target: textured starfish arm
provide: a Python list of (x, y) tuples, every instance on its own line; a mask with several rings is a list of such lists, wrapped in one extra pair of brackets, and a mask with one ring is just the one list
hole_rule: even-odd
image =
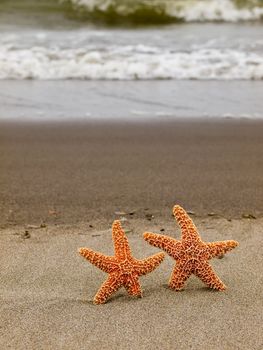
[(114, 243), (115, 255), (117, 259), (121, 260), (125, 260), (126, 258), (131, 256), (131, 252), (128, 241), (123, 229), (122, 229), (120, 221), (116, 220), (113, 222), (112, 231), (112, 235)]
[(131, 274), (126, 280), (124, 284), (124, 286), (127, 291), (129, 295), (134, 296), (138, 296), (142, 297), (141, 285), (140, 287), (140, 285), (138, 276), (134, 275), (132, 276)]
[(201, 241), (201, 239), (198, 233), (197, 229), (192, 220), (183, 208), (178, 205), (175, 205), (173, 209), (173, 213), (181, 229), (182, 233), (182, 242), (186, 242)]
[(79, 254), (89, 261), (94, 265), (103, 271), (107, 273), (109, 273), (115, 270), (118, 266), (116, 261), (114, 257), (108, 256), (102, 255), (104, 254), (99, 253), (87, 248), (80, 248), (79, 250)]
[(192, 271), (189, 265), (187, 268), (187, 265), (183, 264), (177, 263), (170, 277), (169, 284), (170, 288), (171, 288), (177, 291), (181, 290), (183, 288), (186, 281), (188, 279), (192, 272)]
[(135, 265), (135, 269), (139, 276), (145, 275), (151, 272), (159, 266), (164, 259), (165, 255), (163, 252), (156, 254), (145, 259), (141, 260), (136, 260)]
[(222, 255), (233, 249), (237, 246), (238, 246), (238, 242), (237, 242), (233, 240), (230, 240), (226, 241), (221, 241), (208, 243), (206, 244), (208, 253), (209, 253), (209, 259)]
[(226, 287), (222, 281), (221, 281), (212, 268), (207, 262), (203, 262), (199, 264), (198, 264), (194, 272), (194, 274), (202, 280), (208, 287), (222, 291), (226, 289)]
[(98, 292), (97, 293), (94, 298), (94, 304), (102, 304), (106, 302), (111, 295), (119, 289), (122, 285), (122, 280), (120, 279), (118, 274), (111, 274), (108, 278), (102, 285)]
[(166, 252), (175, 259), (179, 257), (181, 250), (181, 242), (177, 241), (177, 240), (167, 236), (153, 233), (145, 232), (143, 235), (145, 240), (150, 244), (163, 250)]

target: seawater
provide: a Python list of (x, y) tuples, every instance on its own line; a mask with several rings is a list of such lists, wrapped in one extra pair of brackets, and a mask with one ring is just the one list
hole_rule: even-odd
[(201, 22), (208, 21), (228, 21), (232, 22), (262, 19), (263, 11), (261, 0), (64, 0), (63, 4), (72, 4), (72, 9), (84, 18), (94, 19), (104, 21), (110, 24), (117, 23), (123, 23), (129, 21), (135, 23), (141, 23), (145, 24), (147, 21), (151, 23), (168, 23), (179, 21), (184, 21), (188, 22), (197, 21)]
[(240, 0), (166, 0), (73, 0), (69, 1), (31, 0), (17, 1), (1, 1), (0, 8), (0, 80), (22, 80), (26, 79), (41, 80), (63, 80), (67, 79), (90, 80), (263, 80), (263, 0), (244, 1)]

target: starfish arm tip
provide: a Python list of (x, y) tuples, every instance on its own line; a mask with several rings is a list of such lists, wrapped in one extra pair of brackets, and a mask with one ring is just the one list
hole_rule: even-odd
[(123, 229), (119, 220), (115, 220), (112, 225), (112, 237), (114, 244), (115, 256), (120, 259), (126, 258), (124, 257), (126, 256), (130, 256), (131, 254), (131, 250), (129, 244), (128, 239)]
[(109, 275), (107, 279), (102, 285), (94, 297), (93, 302), (93, 303), (97, 305), (100, 304), (105, 304), (111, 296), (114, 293), (120, 288), (122, 284), (122, 280), (120, 278), (119, 274), (115, 273)]
[(136, 265), (136, 271), (139, 277), (140, 276), (145, 275), (152, 272), (153, 271), (161, 264), (165, 257), (165, 255), (163, 252), (159, 252), (159, 253), (153, 255), (149, 257), (142, 260), (137, 260)]
[(146, 240), (153, 234), (149, 232), (148, 232), (144, 232), (143, 235), (144, 239)]
[(216, 285), (209, 287), (220, 292), (224, 292), (227, 288), (225, 284), (222, 282), (221, 281), (221, 285)]
[(121, 224), (120, 220), (114, 220), (112, 226), (114, 228), (119, 229), (123, 228), (121, 226)]
[(112, 224), (112, 232), (113, 236), (117, 236), (125, 234), (124, 233), (121, 223), (119, 220), (114, 220)]
[(217, 257), (225, 254), (238, 246), (240, 244), (236, 241), (232, 240), (227, 240), (229, 241), (223, 241), (213, 242), (207, 243), (207, 246), (209, 254), (210, 255), (209, 258)]
[(173, 211), (176, 211), (182, 209), (182, 207), (180, 205), (176, 204), (175, 204), (173, 208)]
[(173, 213), (176, 218), (179, 217), (177, 216), (187, 215), (186, 211), (179, 205), (177, 204), (175, 205), (174, 205), (173, 209)]
[(239, 242), (238, 242), (234, 240), (228, 240), (230, 241), (225, 241), (227, 245), (231, 248), (235, 248), (235, 247), (239, 246)]
[(163, 252), (159, 252), (161, 253), (157, 253), (156, 256), (156, 260), (158, 261), (158, 265), (157, 266), (163, 262), (165, 258), (165, 253)]
[(175, 291), (176, 292), (182, 291), (184, 287), (179, 287), (181, 288), (175, 287), (174, 286), (169, 284), (169, 288)]
[(148, 241), (148, 242), (152, 240), (155, 240), (163, 236), (163, 235), (158, 234), (150, 232), (144, 232), (143, 235), (144, 240)]
[(144, 240), (148, 242), (150, 244), (155, 245), (159, 235), (151, 232), (144, 232), (143, 235)]
[(156, 254), (153, 257), (155, 263), (155, 267), (156, 267), (162, 263), (165, 258), (165, 254), (164, 252), (160, 252)]
[(100, 301), (98, 298), (94, 297), (93, 302), (94, 305), (101, 305), (106, 303), (106, 299), (105, 301)]
[(155, 247), (159, 248), (163, 250), (169, 255), (175, 259), (179, 257), (181, 250), (182, 246), (180, 241), (178, 241), (175, 239), (166, 235), (157, 234), (148, 232), (144, 233), (144, 239), (151, 245)]
[(78, 253), (83, 256), (85, 255), (85, 251), (86, 253), (88, 249), (86, 248), (81, 247), (81, 248), (78, 249)]

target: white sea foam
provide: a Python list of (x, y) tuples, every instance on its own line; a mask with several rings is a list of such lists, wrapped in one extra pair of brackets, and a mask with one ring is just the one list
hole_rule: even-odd
[(143, 45), (116, 47), (109, 47), (103, 50), (89, 50), (85, 48), (67, 49), (36, 47), (26, 49), (3, 45), (0, 49), (0, 79), (41, 79), (45, 80), (62, 79), (120, 80), (179, 79), (179, 80), (190, 79), (209, 80), (213, 79), (224, 80), (263, 80), (263, 58), (260, 52), (245, 52), (232, 49), (218, 49), (214, 48), (198, 49), (187, 52), (164, 50), (154, 47), (148, 47)]
[(229, 22), (248, 21), (259, 20), (263, 18), (263, 7), (257, 6), (257, 2), (247, 1), (247, 6), (243, 7), (237, 7), (234, 1), (228, 0), (124, 0), (70, 0), (76, 7), (85, 9), (90, 12), (97, 10), (106, 14), (109, 9), (117, 14), (121, 16), (126, 16), (135, 13), (140, 8), (146, 6), (154, 10), (155, 8), (157, 13), (160, 8), (163, 10), (162, 14), (189, 22), (208, 21), (224, 21)]
[(230, 22), (247, 21), (258, 20), (263, 17), (263, 8), (259, 7), (241, 8), (237, 8), (233, 2), (229, 0), (212, 0), (208, 1), (197, 2), (191, 6), (183, 7), (181, 9), (173, 11), (173, 6), (171, 6), (170, 10), (173, 15), (183, 19), (187, 22), (200, 21), (202, 22), (207, 21), (223, 21)]

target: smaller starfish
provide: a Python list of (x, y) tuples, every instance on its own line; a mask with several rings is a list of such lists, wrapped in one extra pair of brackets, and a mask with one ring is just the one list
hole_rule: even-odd
[(177, 205), (173, 209), (173, 213), (181, 228), (182, 232), (182, 241), (177, 241), (176, 239), (163, 235), (145, 232), (144, 235), (144, 239), (154, 246), (162, 249), (168, 253), (172, 257), (176, 260), (176, 266), (175, 266), (169, 281), (169, 286), (177, 291), (181, 290), (191, 274), (194, 274), (202, 280), (207, 285), (222, 292), (226, 287), (222, 281), (217, 276), (208, 262), (209, 259), (223, 255), (237, 246), (238, 242), (232, 240), (208, 243), (202, 241), (194, 224), (184, 209)]
[(107, 256), (87, 248), (80, 248), (79, 253), (85, 258), (104, 272), (109, 273), (109, 277), (103, 284), (95, 296), (94, 301), (95, 304), (102, 304), (106, 302), (109, 297), (121, 287), (124, 286), (129, 295), (142, 297), (142, 293), (139, 281), (139, 277), (147, 274), (151, 272), (163, 261), (165, 254), (163, 253), (159, 253), (142, 260), (138, 260), (133, 257), (129, 246), (128, 240), (121, 226), (120, 221), (117, 220), (113, 222), (112, 231), (112, 235), (115, 251), (115, 256)]

